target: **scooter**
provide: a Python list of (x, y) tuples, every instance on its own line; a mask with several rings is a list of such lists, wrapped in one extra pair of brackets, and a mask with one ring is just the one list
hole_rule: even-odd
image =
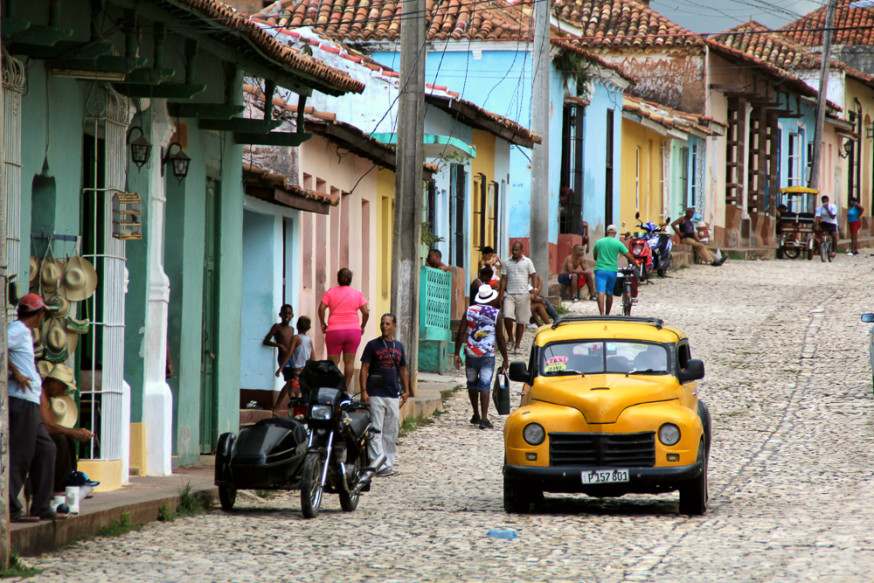
[[(625, 232), (623, 241), (635, 259), (635, 263), (638, 268), (639, 278), (640, 282), (646, 283), (650, 283), (648, 276), (654, 265), (653, 256), (646, 234)], [(638, 227), (644, 227), (639, 222), (638, 220)]]
[[(666, 227), (661, 227), (652, 222), (640, 223), (639, 218), (639, 213), (635, 214), (643, 233), (642, 237), (647, 241), (653, 259), (652, 270), (655, 270), (660, 278), (664, 278), (668, 269), (672, 264), (672, 257), (671, 253), (672, 243), (670, 235), (666, 231)], [(665, 221), (665, 225), (670, 224), (670, 216)]]
[(354, 511), (358, 505), (360, 494), (369, 490), (374, 475), (386, 461), (384, 455), (373, 461), (369, 460), (368, 445), (379, 430), (372, 426), (369, 405), (352, 400), (346, 391), (343, 374), (332, 361), (310, 361), (299, 376), (304, 397), (291, 400), (291, 408), (307, 412), (297, 418), (265, 419), (240, 431), (239, 436), (229, 432), (219, 436), (215, 459), (215, 483), (218, 487), (221, 506), (226, 511), (233, 510), (238, 489), (287, 490), (301, 489), (301, 505), (304, 518), (317, 517), (324, 492), (338, 493), (343, 511)]

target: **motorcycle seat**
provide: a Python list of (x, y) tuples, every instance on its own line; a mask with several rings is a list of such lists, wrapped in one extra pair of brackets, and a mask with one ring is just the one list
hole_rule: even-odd
[(370, 413), (365, 410), (346, 411), (346, 418), (350, 421), (350, 425), (353, 433), (356, 437), (363, 435), (365, 431), (370, 423)]

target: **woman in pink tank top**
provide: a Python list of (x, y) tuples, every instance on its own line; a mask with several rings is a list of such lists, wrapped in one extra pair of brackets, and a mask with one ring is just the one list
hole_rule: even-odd
[[(350, 286), (353, 274), (349, 269), (344, 267), (338, 271), (337, 277), (338, 285), (330, 289), (323, 295), (318, 310), (322, 331), (325, 335), (325, 341), (329, 360), (339, 365), (341, 353), (343, 356), (343, 367), (347, 390), (349, 389), (354, 375), (354, 364), (356, 352), (361, 340), (369, 315), (366, 298), (361, 292)], [(326, 324), (326, 309), (331, 313)], [(361, 320), (359, 324), (358, 312), (361, 312)]]

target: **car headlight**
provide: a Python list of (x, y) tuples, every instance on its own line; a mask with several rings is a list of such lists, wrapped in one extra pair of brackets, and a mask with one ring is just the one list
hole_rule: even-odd
[(331, 419), (332, 411), (330, 406), (322, 405), (313, 405), (310, 409), (310, 415), (313, 419), (318, 420), (327, 420)]
[(531, 445), (539, 445), (544, 441), (546, 433), (543, 427), (537, 423), (529, 423), (523, 430), (522, 436), (526, 442)]
[(658, 437), (660, 442), (668, 446), (672, 446), (679, 442), (681, 435), (679, 427), (671, 423), (664, 423), (658, 430)]

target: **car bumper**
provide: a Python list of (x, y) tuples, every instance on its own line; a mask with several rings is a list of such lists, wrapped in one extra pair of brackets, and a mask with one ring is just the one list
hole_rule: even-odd
[(582, 484), (582, 473), (597, 469), (606, 469), (602, 467), (576, 466), (565, 466), (553, 467), (504, 465), (503, 470), (505, 478), (528, 482), (544, 491), (553, 492), (580, 492), (598, 496), (612, 496), (635, 492), (642, 493), (670, 491), (676, 489), (683, 483), (699, 477), (703, 470), (703, 462), (697, 462), (691, 465), (647, 468), (629, 468), (629, 482), (609, 484), (587, 485)]

